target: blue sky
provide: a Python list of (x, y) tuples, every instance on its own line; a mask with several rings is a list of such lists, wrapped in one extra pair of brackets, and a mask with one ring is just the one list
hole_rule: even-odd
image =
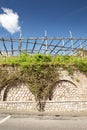
[[(87, 0), (0, 0), (0, 14), (4, 13), (3, 12), (1, 8), (4, 7), (4, 8), (8, 8), (13, 10), (13, 12), (17, 12), (17, 13), (19, 17), (19, 24), (21, 28), (23, 37), (43, 37), (44, 35), (44, 31), (47, 30), (47, 33), (48, 37), (69, 37), (69, 30), (71, 30), (73, 35), (73, 37), (87, 37)], [(17, 37), (19, 36), (19, 32), (12, 34), (11, 34), (1, 26), (0, 27), (0, 37), (4, 36), (5, 37)]]

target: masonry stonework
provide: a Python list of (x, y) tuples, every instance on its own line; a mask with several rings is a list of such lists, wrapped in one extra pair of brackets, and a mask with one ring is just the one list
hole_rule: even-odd
[(28, 86), (23, 84), (16, 84), (12, 86), (9, 86), (5, 89), (4, 94), (3, 100), (6, 101), (35, 101), (35, 97), (34, 96), (28, 88)]
[[(53, 90), (51, 96), (51, 98), (46, 100), (45, 103), (44, 112), (61, 113), (76, 112), (78, 113), (82, 112), (86, 112), (87, 114), (87, 77), (82, 73), (78, 71), (79, 72), (73, 72), (73, 75), (69, 75), (69, 73), (65, 70), (61, 68), (60, 68), (58, 73), (59, 75), (60, 80), (57, 81), (59, 82), (53, 83)], [(20, 84), (15, 83), (14, 85), (9, 86), (5, 86), (0, 92), (0, 109), (7, 110), (16, 110), (32, 112), (37, 112), (38, 110), (38, 103), (35, 99), (35, 97), (31, 92), (28, 87), (27, 84), (19, 83)]]
[(82, 73), (78, 71), (79, 72), (74, 72), (73, 75), (69, 75), (69, 73), (65, 70), (64, 70), (61, 68), (60, 67), (59, 73), (60, 81), (59, 81), (55, 84), (54, 84), (52, 96), (52, 100), (48, 100), (46, 103), (45, 107), (45, 111), (47, 112), (51, 111), (52, 112), (62, 113), (67, 112), (65, 113), (72, 112), (86, 112), (87, 114), (87, 77)]
[(28, 88), (28, 86), (22, 83), (18, 84), (17, 82), (15, 85), (10, 86), (6, 86), (6, 87), (2, 89), (0, 96), (0, 109), (15, 110), (22, 110), (29, 111), (27, 110), (32, 111), (37, 111), (37, 104), (34, 96)]

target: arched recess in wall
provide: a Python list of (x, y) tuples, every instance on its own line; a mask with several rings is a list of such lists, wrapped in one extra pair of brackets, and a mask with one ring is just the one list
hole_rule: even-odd
[(22, 83), (15, 83), (17, 84), (7, 86), (4, 92), (3, 99), (3, 101), (35, 101), (35, 98), (31, 91), (29, 90), (28, 86)]
[(69, 101), (78, 100), (78, 87), (72, 82), (68, 80), (61, 80), (57, 82), (53, 85), (52, 89), (53, 88), (50, 93), (49, 100), (62, 101)]

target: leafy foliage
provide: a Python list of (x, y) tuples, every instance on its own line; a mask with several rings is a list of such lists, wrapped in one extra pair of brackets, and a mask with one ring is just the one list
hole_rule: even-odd
[[(14, 72), (16, 73), (9, 73), (9, 71), (4, 71), (3, 72), (1, 68), (0, 71), (0, 88), (1, 90), (4, 86), (12, 84), (16, 82), (24, 82), (28, 84), (29, 88), (33, 94), (34, 94), (37, 101), (39, 101), (39, 106), (40, 110), (44, 110), (45, 100), (49, 97), (50, 93), (53, 88), (52, 84), (59, 80), (58, 68), (62, 67), (62, 68), (66, 69), (69, 73), (70, 74), (72, 74), (74, 70), (78, 70), (85, 73), (87, 76), (87, 57), (82, 58), (74, 56), (54, 56), (49, 55), (41, 54), (30, 55), (26, 53), (24, 53), (19, 56), (11, 57), (0, 57), (0, 64), (2, 69), (2, 65), (3, 66), (10, 66), (18, 68), (16, 69), (18, 70)], [(44, 102), (41, 102), (42, 99)]]
[(25, 67), (22, 71), (22, 75), (23, 73), (24, 80), (26, 80), (29, 85), (30, 90), (32, 91), (36, 98), (36, 100), (41, 99), (46, 99), (49, 94), (49, 90), (53, 82), (56, 82), (58, 79), (58, 75), (57, 68), (55, 66), (49, 65), (31, 65), (33, 66), (28, 66), (27, 68)]

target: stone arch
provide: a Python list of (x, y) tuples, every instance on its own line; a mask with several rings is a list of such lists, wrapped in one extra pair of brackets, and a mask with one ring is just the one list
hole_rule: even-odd
[(23, 83), (18, 83), (11, 85), (7, 86), (4, 92), (3, 97), (3, 101), (35, 101), (35, 98), (31, 91), (29, 90), (28, 86)]
[(79, 96), (78, 98), (78, 88), (72, 81), (66, 80), (60, 80), (53, 85), (53, 89), (51, 93), (51, 97), (50, 100), (61, 101), (69, 101), (78, 100)]

